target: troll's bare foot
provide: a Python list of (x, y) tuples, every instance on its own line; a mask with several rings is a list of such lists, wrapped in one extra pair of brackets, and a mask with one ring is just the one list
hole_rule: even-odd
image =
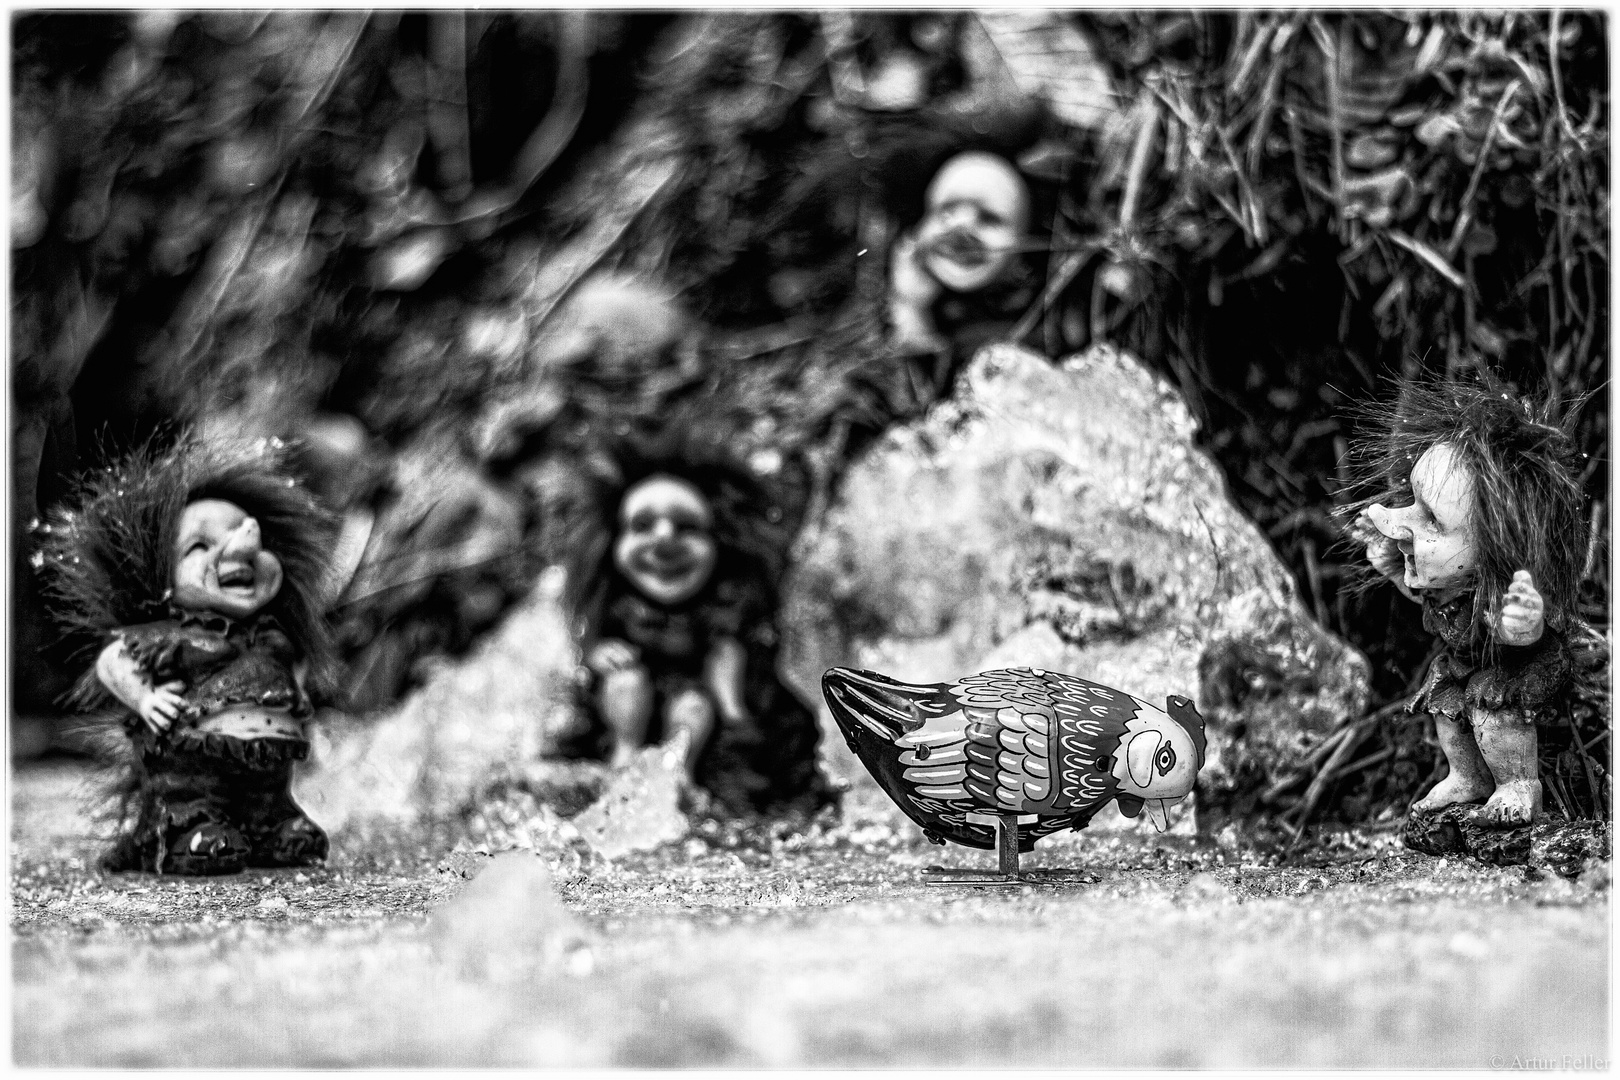
[(1478, 813), (1478, 818), (1482, 823), (1496, 827), (1507, 828), (1529, 824), (1540, 814), (1542, 807), (1542, 786), (1539, 780), (1513, 780), (1500, 785)]
[(1492, 794), (1492, 783), (1467, 776), (1455, 769), (1411, 808), (1414, 812), (1424, 814), (1433, 813), (1447, 806), (1459, 803), (1476, 803), (1484, 801)]

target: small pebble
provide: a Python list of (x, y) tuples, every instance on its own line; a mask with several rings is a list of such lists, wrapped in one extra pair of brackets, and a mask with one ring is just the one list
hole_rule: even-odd
[(278, 896), (267, 896), (259, 901), (254, 909), (262, 914), (271, 915), (278, 915), (285, 914), (289, 908), (289, 903), (285, 898)]
[(1587, 859), (1579, 879), (1581, 884), (1593, 889), (1605, 889), (1611, 886), (1613, 877), (1611, 860), (1598, 857), (1592, 857)]
[(595, 967), (582, 926), (557, 895), (543, 861), (531, 852), (513, 850), (494, 857), (463, 891), (435, 911), (429, 922), (429, 938), (435, 955), (469, 977), (505, 980), (524, 978), (551, 964), (572, 975), (586, 975)]
[(591, 949), (587, 947), (579, 947), (568, 952), (564, 962), (564, 970), (570, 977), (581, 978), (588, 977), (595, 969), (595, 962), (594, 955)]
[(1181, 895), (1184, 899), (1195, 900), (1216, 901), (1233, 899), (1233, 893), (1229, 886), (1213, 873), (1202, 872), (1192, 876), (1181, 890)]

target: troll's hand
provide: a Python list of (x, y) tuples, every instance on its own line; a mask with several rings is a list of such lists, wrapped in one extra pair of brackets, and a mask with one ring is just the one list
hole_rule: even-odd
[(179, 717), (185, 701), (180, 695), (186, 685), (176, 680), (153, 688), (143, 696), (136, 711), (143, 721), (156, 732), (164, 732)]
[(942, 291), (942, 286), (923, 264), (916, 232), (907, 232), (897, 239), (892, 248), (889, 281), (891, 298), (912, 307), (925, 309), (937, 299)]
[(1544, 604), (1542, 596), (1535, 587), (1530, 572), (1522, 570), (1516, 571), (1503, 600), (1502, 608), (1497, 621), (1497, 638), (1501, 643), (1513, 646), (1531, 645), (1541, 637), (1544, 627)]
[(930, 351), (946, 347), (947, 343), (933, 323), (929, 308), (942, 292), (942, 287), (923, 264), (915, 233), (908, 233), (897, 239), (892, 251), (889, 278), (888, 310), (893, 342), (902, 347)]
[(639, 649), (627, 642), (616, 638), (603, 638), (588, 651), (585, 661), (587, 667), (602, 676), (629, 669), (638, 665), (640, 661)]

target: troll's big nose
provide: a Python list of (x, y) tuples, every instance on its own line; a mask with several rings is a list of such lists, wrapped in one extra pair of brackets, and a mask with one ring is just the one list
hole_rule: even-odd
[(1379, 532), (1386, 537), (1396, 540), (1405, 540), (1411, 537), (1410, 527), (1405, 524), (1403, 515), (1397, 510), (1392, 510), (1379, 504), (1375, 504), (1368, 508), (1368, 518)]
[(260, 530), (257, 520), (249, 516), (229, 537), (222, 551), (222, 556), (231, 559), (249, 560), (261, 550), (262, 544)]

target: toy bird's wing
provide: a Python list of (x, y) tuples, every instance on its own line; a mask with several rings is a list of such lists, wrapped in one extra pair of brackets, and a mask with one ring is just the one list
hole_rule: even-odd
[(1010, 812), (1039, 812), (1049, 807), (1055, 792), (1051, 753), (1054, 715), (1045, 672), (1027, 668), (988, 671), (964, 678), (951, 686), (951, 693), (962, 705), (966, 718), (967, 792), (983, 809)]
[(965, 677), (950, 686), (951, 695), (963, 706), (994, 711), (1006, 707), (1023, 712), (1036, 711), (1050, 706), (1051, 695), (1046, 683), (1053, 675), (1038, 669), (1014, 668), (988, 671)]
[[(1014, 686), (1012, 699), (1021, 703), (997, 708), (966, 707), (946, 719), (927, 721), (924, 726), (897, 739), (903, 780), (911, 787), (914, 800), (937, 813), (996, 812), (1035, 812), (1049, 802), (1053, 793), (1048, 734), (1054, 717), (1050, 706), (1041, 705), (1027, 686)], [(988, 700), (986, 688), (980, 688), (979, 700)]]
[(1001, 809), (1030, 812), (1044, 816), (1076, 814), (1094, 810), (1116, 792), (1112, 756), (1134, 704), (1130, 696), (1078, 677), (1032, 669), (1008, 669), (972, 676), (951, 687), (953, 695), (964, 702), (973, 721), (968, 725), (969, 793)]
[(1050, 803), (1054, 787), (1049, 748), (1052, 717), (1050, 707), (1020, 709), (1009, 706), (994, 710), (969, 708), (964, 751), (967, 758), (964, 788), (983, 809), (1010, 812), (1039, 812)]

